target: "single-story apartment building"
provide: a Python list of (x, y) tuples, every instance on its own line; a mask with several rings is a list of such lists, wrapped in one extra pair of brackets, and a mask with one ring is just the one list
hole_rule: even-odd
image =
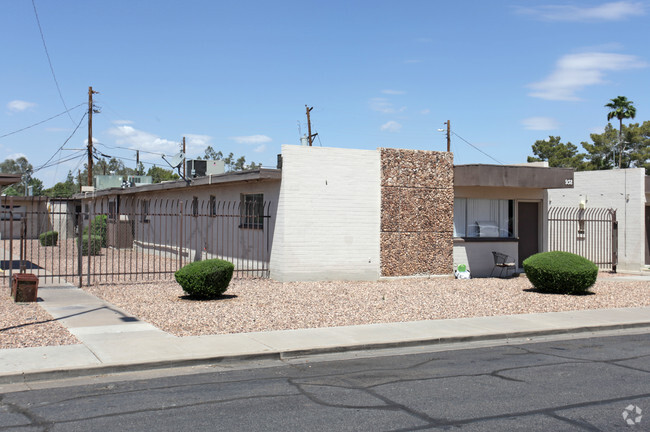
[[(573, 170), (532, 166), (453, 165), (453, 154), (445, 152), (393, 149), (362, 150), (282, 145), (281, 168), (228, 173), (133, 188), (103, 190), (78, 195), (87, 214), (108, 214), (109, 230), (130, 232), (132, 237), (113, 235), (114, 243), (121, 237), (119, 247), (165, 248), (172, 251), (183, 240), (191, 245), (180, 252), (194, 258), (222, 256), (236, 263), (245, 260), (268, 260), (270, 277), (280, 281), (311, 280), (375, 280), (381, 277), (413, 275), (450, 275), (457, 264), (468, 264), (474, 276), (489, 276), (493, 268), (492, 251), (505, 252), (520, 263), (525, 257), (546, 248), (545, 216), (548, 205), (546, 191), (551, 188), (571, 188)], [(192, 216), (206, 212), (220, 213), (215, 203), (236, 203), (241, 214), (220, 227), (208, 222), (193, 222)], [(183, 215), (177, 228), (168, 229), (165, 220), (170, 204), (179, 201), (172, 213)], [(230, 236), (228, 250), (212, 240), (223, 232)], [(242, 208), (252, 209), (253, 214), (243, 213)], [(258, 246), (262, 247), (265, 252), (261, 257)]]

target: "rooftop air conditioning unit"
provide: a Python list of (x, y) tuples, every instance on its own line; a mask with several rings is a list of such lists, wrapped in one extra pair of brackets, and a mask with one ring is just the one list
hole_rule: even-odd
[(193, 178), (216, 174), (221, 174), (225, 172), (225, 165), (223, 160), (186, 160), (186, 177)]

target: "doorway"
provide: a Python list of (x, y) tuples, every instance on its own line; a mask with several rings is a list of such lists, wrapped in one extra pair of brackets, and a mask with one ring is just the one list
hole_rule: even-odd
[(539, 252), (539, 203), (535, 202), (518, 202), (518, 234), (519, 238), (518, 251), (518, 264), (521, 267), (524, 260), (530, 256)]

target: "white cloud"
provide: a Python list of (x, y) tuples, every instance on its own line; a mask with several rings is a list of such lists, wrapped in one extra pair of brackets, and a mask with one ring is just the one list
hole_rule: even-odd
[(169, 155), (178, 153), (180, 148), (179, 141), (173, 141), (161, 138), (153, 134), (136, 129), (128, 125), (122, 125), (111, 128), (108, 132), (112, 135), (116, 137), (116, 143), (120, 145), (128, 146), (129, 148), (142, 150)]
[(15, 160), (21, 157), (23, 157), (27, 159), (27, 155), (23, 154), (25, 153), (17, 153), (11, 154), (7, 156), (6, 155), (6, 159), (11, 159)]
[(254, 152), (259, 153), (261, 153), (265, 151), (267, 147), (266, 144), (262, 144), (260, 145), (254, 149)]
[(369, 102), (371, 110), (387, 114), (395, 113), (396, 111), (392, 103), (385, 98), (372, 98)]
[(530, 117), (522, 120), (521, 122), (526, 130), (534, 130), (543, 131), (554, 130), (558, 129), (559, 123), (555, 119), (547, 117)]
[(381, 93), (389, 95), (403, 95), (406, 93), (403, 91), (398, 90), (384, 89), (386, 90), (382, 90)]
[(13, 100), (8, 103), (7, 106), (10, 112), (21, 112), (37, 106), (37, 104), (36, 103), (19, 100)]
[(119, 125), (129, 125), (134, 124), (134, 122), (130, 120), (116, 120), (112, 121), (112, 124)]
[(265, 135), (261, 135), (257, 134), (259, 135), (241, 136), (231, 137), (231, 139), (240, 144), (261, 144), (271, 142), (273, 139)]
[(616, 2), (611, 2), (591, 7), (582, 7), (571, 5), (548, 5), (536, 7), (523, 7), (516, 9), (519, 13), (533, 16), (541, 20), (546, 21), (583, 22), (606, 21), (620, 21), (632, 17), (645, 14), (646, 5), (642, 2), (636, 1), (618, 1)]
[(371, 110), (386, 114), (393, 114), (399, 112), (404, 112), (407, 108), (403, 106), (397, 109), (388, 99), (379, 97), (370, 99), (369, 104)]
[(567, 101), (580, 100), (575, 93), (585, 87), (605, 83), (605, 72), (612, 71), (618, 71), (644, 67), (648, 65), (635, 56), (611, 53), (591, 52), (589, 53), (571, 54), (561, 57), (558, 61), (555, 69), (547, 78), (542, 81), (530, 84), (529, 88), (534, 90), (529, 96), (550, 100), (563, 100)]
[(429, 114), (430, 113), (430, 109), (424, 109), (420, 111), (420, 114), (425, 115)]
[(199, 147), (203, 149), (208, 146), (212, 144), (212, 137), (207, 135), (191, 134), (185, 134), (186, 142), (186, 146)]
[(391, 120), (382, 125), (381, 125), (380, 129), (381, 131), (394, 132), (398, 132), (402, 127), (403, 126), (399, 123)]

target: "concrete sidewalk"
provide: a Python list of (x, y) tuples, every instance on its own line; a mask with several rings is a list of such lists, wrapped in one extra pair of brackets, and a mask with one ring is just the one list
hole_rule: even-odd
[(202, 336), (176, 337), (161, 330), (72, 285), (50, 285), (39, 287), (40, 305), (80, 340), (81, 344), (75, 345), (0, 350), (0, 384), (148, 369), (214, 363), (229, 359), (272, 358), (373, 348), (385, 348), (546, 335), (599, 330), (609, 330), (650, 326), (650, 307), (562, 312), (379, 324), (340, 327)]

